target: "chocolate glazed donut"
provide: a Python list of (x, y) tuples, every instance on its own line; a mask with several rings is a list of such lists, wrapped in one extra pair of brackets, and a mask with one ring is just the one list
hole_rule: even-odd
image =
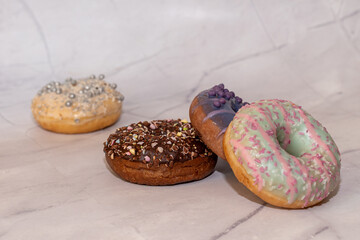
[(135, 123), (128, 126), (117, 129), (115, 133), (111, 134), (104, 144), (104, 150), (107, 162), (112, 170), (124, 180), (134, 183), (149, 185), (168, 185), (197, 180), (204, 178), (213, 172), (216, 164), (217, 158), (195, 134), (195, 130), (187, 120), (158, 120)]
[(189, 110), (189, 114), (192, 124), (196, 130), (200, 133), (200, 137), (203, 141), (215, 154), (226, 160), (222, 145), (223, 136), (228, 126), (239, 109), (243, 106), (250, 103), (244, 102), (239, 96), (235, 96), (234, 92), (230, 91), (224, 87), (224, 84), (220, 84), (198, 94), (193, 100)]

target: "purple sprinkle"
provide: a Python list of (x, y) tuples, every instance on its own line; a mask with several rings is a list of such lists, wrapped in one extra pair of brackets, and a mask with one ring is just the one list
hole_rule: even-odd
[(146, 162), (150, 162), (150, 157), (149, 156), (145, 156), (144, 158)]
[(245, 103), (244, 101), (243, 106), (248, 105), (250, 105), (250, 103), (246, 102)]
[(219, 88), (223, 90), (224, 88), (224, 84), (222, 83), (217, 86), (221, 87)]
[(219, 97), (224, 97), (225, 95), (226, 94), (222, 91), (218, 91), (217, 93)]
[(211, 89), (214, 90), (216, 92), (221, 90), (219, 86), (215, 86)]
[(235, 98), (236, 102), (240, 104), (241, 102), (242, 104), (242, 98), (241, 98), (237, 96)]
[(226, 102), (227, 101), (223, 98), (220, 98), (219, 101), (221, 104), (225, 104)]
[(219, 101), (215, 101), (214, 100), (213, 105), (218, 108), (221, 107), (221, 103)]
[(225, 98), (226, 100), (230, 100), (231, 98), (231, 94), (228, 92), (225, 93)]
[(211, 90), (208, 91), (208, 95), (209, 97), (213, 97), (216, 96), (216, 92), (215, 91), (211, 89)]
[(235, 95), (233, 91), (231, 91), (230, 90), (231, 98), (235, 97)]
[(229, 90), (225, 88), (223, 91), (226, 93), (230, 91)]

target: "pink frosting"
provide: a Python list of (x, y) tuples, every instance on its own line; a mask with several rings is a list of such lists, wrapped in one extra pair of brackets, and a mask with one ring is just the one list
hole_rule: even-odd
[[(239, 117), (243, 118), (250, 122), (252, 125), (256, 125), (257, 129), (273, 151), (275, 155), (281, 164), (283, 169), (284, 169), (284, 176), (285, 174), (287, 185), (288, 183), (290, 197), (289, 202), (293, 202), (294, 198), (294, 194), (297, 190), (294, 184), (297, 180), (292, 176), (291, 171), (291, 169), (289, 163), (283, 157), (278, 149), (278, 146), (276, 146), (274, 139), (270, 138), (269, 136), (264, 130), (258, 123), (258, 122), (249, 115), (245, 114), (239, 114)], [(250, 162), (252, 157), (248, 154), (246, 156), (250, 158), (246, 160), (248, 161), (246, 162)]]
[[(260, 191), (265, 187), (266, 181), (271, 180), (267, 186), (272, 186), (272, 173), (283, 174), (283, 178), (277, 175), (276, 182), (281, 184), (276, 185), (276, 188), (286, 194), (289, 204), (298, 199), (304, 201), (304, 207), (308, 206), (313, 199), (322, 200), (334, 189), (335, 184), (330, 184), (333, 182), (338, 183), (339, 165), (340, 158), (335, 157), (334, 152), (340, 155), (336, 145), (321, 124), (310, 116), (312, 120), (310, 121), (309, 116), (298, 106), (290, 102), (281, 100), (263, 100), (241, 108), (233, 120), (240, 124), (238, 129), (233, 123), (232, 132), (238, 135), (235, 138), (231, 137), (230, 142), (233, 148), (234, 152), (238, 153), (239, 161), (247, 166), (251, 170), (250, 174), (254, 177), (254, 182)], [(285, 149), (291, 144), (290, 136), (300, 138), (304, 141), (310, 141), (304, 148), (300, 146), (299, 153), (307, 151), (298, 158), (288, 153), (285, 153)], [(280, 130), (284, 131), (285, 136), (281, 147), (278, 141), (276, 132)], [(291, 135), (291, 131), (296, 131), (301, 128), (303, 130), (295, 134)], [(298, 148), (299, 145), (291, 145), (291, 149)], [(302, 180), (298, 190), (298, 180)], [(321, 133), (326, 142), (320, 136), (317, 131)]]

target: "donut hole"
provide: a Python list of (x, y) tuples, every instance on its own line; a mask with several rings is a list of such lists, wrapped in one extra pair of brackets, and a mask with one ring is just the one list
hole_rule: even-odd
[(298, 137), (294, 137), (300, 132), (300, 130), (295, 128), (291, 128), (288, 138), (288, 143), (285, 142), (286, 138), (286, 134), (283, 127), (282, 129), (281, 127), (276, 129), (276, 138), (278, 143), (283, 150), (289, 154), (293, 156), (298, 158), (302, 156), (303, 156), (304, 153), (310, 153), (311, 151), (311, 146), (308, 145), (308, 142), (305, 142), (304, 139)]
[(302, 154), (299, 150), (299, 148), (295, 147), (297, 144), (290, 136), (289, 141), (290, 142), (286, 143), (286, 134), (283, 128), (277, 128), (276, 131), (276, 138), (278, 143), (283, 150), (289, 154), (296, 157), (300, 157)]

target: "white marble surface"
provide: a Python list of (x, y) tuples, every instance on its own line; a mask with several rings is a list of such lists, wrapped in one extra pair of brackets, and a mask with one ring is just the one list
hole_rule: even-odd
[[(325, 239), (356, 239), (360, 233), (360, 143), (360, 0), (262, 0), (144, 1), (137, 0), (71, 1), (22, 0), (12, 1), (0, 0), (0, 239)], [(221, 82), (248, 101), (269, 98), (289, 99), (301, 105), (326, 126), (340, 148), (342, 155), (341, 184), (338, 191), (320, 205), (304, 210), (285, 210), (272, 207), (253, 195), (237, 181), (228, 165), (220, 158), (215, 173), (201, 181), (166, 187), (149, 187), (127, 183), (112, 175), (105, 166), (101, 143), (119, 126), (146, 119), (187, 118), (190, 101), (199, 91)], [(40, 87), (52, 80), (62, 80), (67, 77), (82, 77), (92, 74), (105, 73), (108, 81), (117, 83), (126, 98), (122, 117), (114, 126), (89, 134), (65, 135), (48, 132), (36, 126), (30, 111), (30, 102)]]

